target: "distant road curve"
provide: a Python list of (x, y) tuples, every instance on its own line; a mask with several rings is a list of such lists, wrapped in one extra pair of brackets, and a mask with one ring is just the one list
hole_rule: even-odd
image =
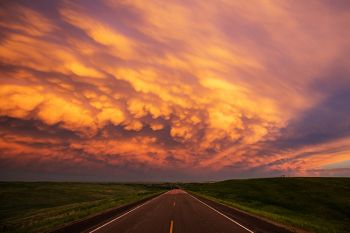
[(83, 220), (54, 231), (51, 233), (74, 232), (99, 233), (166, 233), (251, 233), (290, 233), (291, 231), (229, 207), (201, 197), (193, 195), (179, 189), (175, 189), (155, 197), (136, 203), (113, 210), (115, 213), (106, 212), (88, 219)]

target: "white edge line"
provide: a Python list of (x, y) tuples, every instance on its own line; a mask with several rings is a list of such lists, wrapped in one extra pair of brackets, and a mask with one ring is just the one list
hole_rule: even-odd
[(226, 215), (220, 212), (214, 208), (203, 202), (202, 201), (188, 193), (188, 195), (190, 195), (190, 196), (198, 201), (211, 209), (221, 215), (229, 220), (234, 223), (238, 225), (246, 230), (251, 233), (255, 233), (253, 231), (242, 225), (236, 221), (232, 219)]
[(130, 213), (143, 206), (154, 200), (167, 193), (168, 192), (166, 192), (162, 194), (153, 198), (150, 200), (134, 208), (115, 218), (100, 226), (91, 231), (87, 232), (89, 233), (92, 233), (98, 230), (115, 221)]

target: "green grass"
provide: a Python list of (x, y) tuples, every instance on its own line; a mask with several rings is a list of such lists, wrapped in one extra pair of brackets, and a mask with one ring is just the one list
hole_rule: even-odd
[(125, 184), (91, 183), (65, 183), (43, 182), (28, 183), (22, 182), (0, 182), (0, 232), (16, 232), (21, 233), (42, 232), (46, 232), (63, 224), (92, 215), (105, 210), (131, 202), (142, 199), (146, 197), (163, 191), (167, 188), (166, 185), (144, 184)]
[(303, 229), (311, 232), (330, 233), (342, 233), (349, 232), (350, 226), (350, 178), (268, 178), (264, 179), (230, 180), (212, 183), (200, 183), (182, 184), (181, 186), (188, 190), (254, 214), (291, 226)]
[[(195, 183), (181, 184), (180, 186), (188, 190), (257, 215), (288, 225), (314, 232), (327, 233), (342, 233), (349, 232), (350, 226), (350, 178), (269, 178), (265, 179), (231, 180), (213, 183)], [(0, 232), (24, 232), (28, 233), (35, 232), (46, 232), (63, 224), (92, 215), (105, 210), (144, 198), (167, 189), (169, 185), (141, 184), (85, 183), (66, 183), (44, 182), (31, 183), (21, 182), (0, 182)]]

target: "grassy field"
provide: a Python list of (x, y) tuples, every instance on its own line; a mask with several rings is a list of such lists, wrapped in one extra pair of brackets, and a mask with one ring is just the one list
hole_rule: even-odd
[(0, 182), (0, 232), (23, 232), (27, 233), (34, 232), (44, 232), (66, 223), (89, 216), (116, 206), (135, 201), (163, 191), (167, 188), (166, 185), (138, 184), (76, 183), (65, 183), (43, 182), (34, 183), (14, 182)]
[[(314, 232), (327, 233), (342, 233), (349, 232), (350, 226), (350, 178), (270, 178), (266, 179), (231, 180), (213, 183), (195, 183), (179, 184), (182, 188), (263, 217), (288, 225)], [(145, 184), (71, 183), (40, 182), (36, 183), (14, 182), (0, 182), (0, 232), (45, 232), (63, 224), (95, 214), (104, 210), (141, 199), (166, 190), (171, 185)]]
[(341, 233), (350, 232), (350, 178), (267, 178), (265, 179), (231, 180), (213, 183), (200, 183), (182, 184), (181, 186), (188, 190), (257, 215), (291, 226), (304, 229), (311, 232), (330, 233)]

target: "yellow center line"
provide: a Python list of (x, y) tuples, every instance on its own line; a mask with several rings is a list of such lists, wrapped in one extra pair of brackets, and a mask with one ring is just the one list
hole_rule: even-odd
[(171, 220), (170, 225), (170, 229), (169, 233), (172, 233), (173, 231), (173, 220)]

